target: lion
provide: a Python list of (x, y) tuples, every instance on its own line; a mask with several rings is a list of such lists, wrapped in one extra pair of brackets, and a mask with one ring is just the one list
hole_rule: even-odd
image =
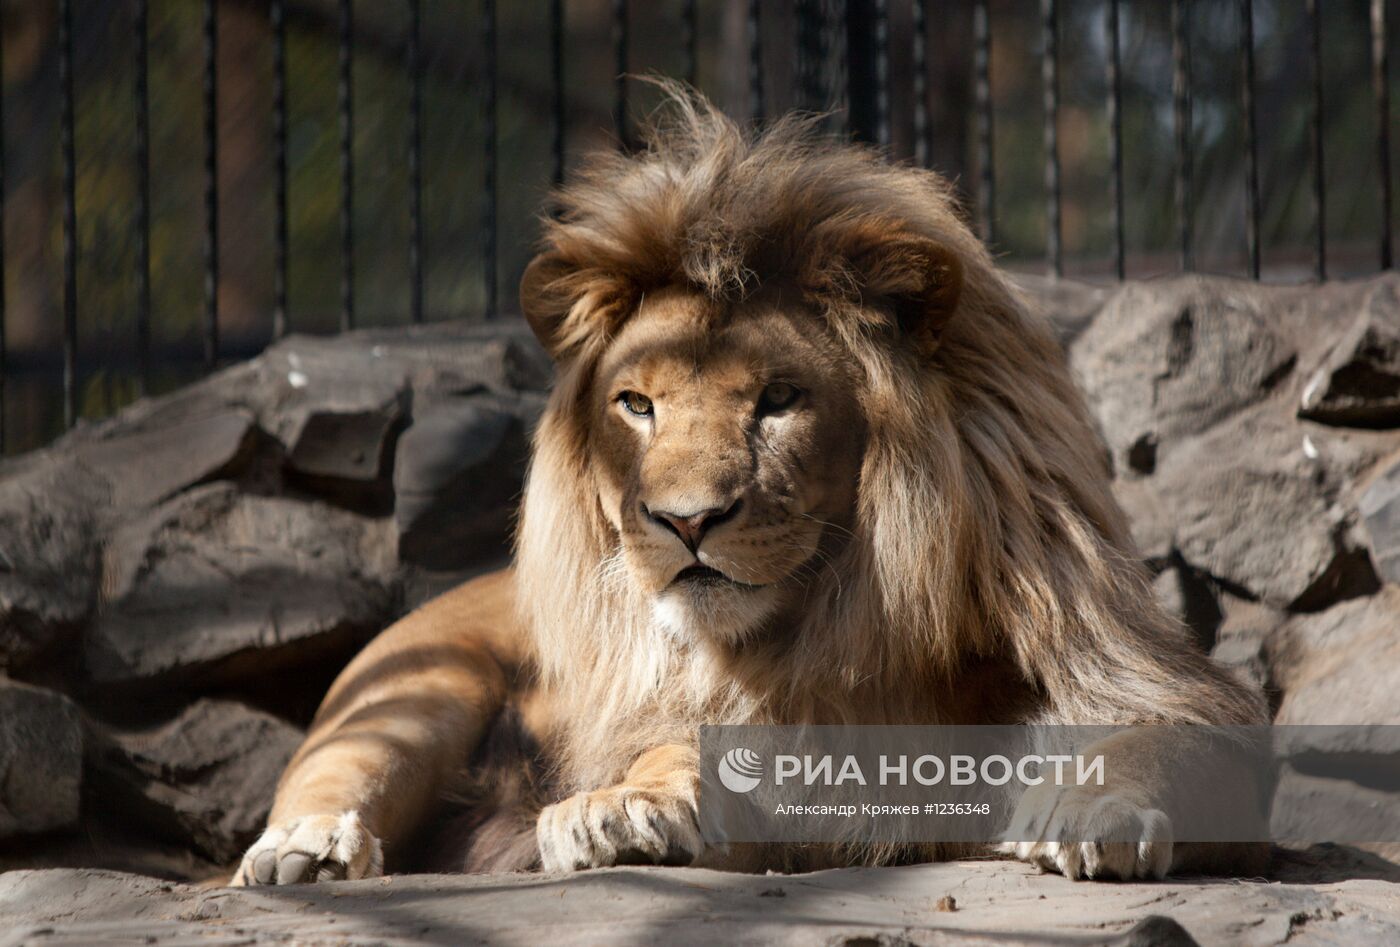
[[(375, 638), (339, 675), (280, 782), (265, 832), (245, 854), (234, 884), (279, 884), (380, 875), (390, 857), (410, 866), (425, 839), (460, 838), (447, 858), (458, 869), (567, 871), (640, 861), (757, 870), (963, 857), (977, 846), (707, 846), (697, 825), (699, 724), (1253, 724), (1265, 721), (1262, 699), (1209, 660), (1158, 604), (1110, 486), (1109, 461), (1053, 332), (998, 270), (938, 175), (820, 135), (815, 119), (789, 115), (765, 130), (741, 128), (695, 93), (674, 89), (642, 152), (596, 154), (562, 190), (519, 289), (523, 314), (556, 365), (556, 383), (535, 434), (511, 567), (470, 581), (413, 612)], [(1156, 878), (1178, 871), (1256, 871), (1257, 848), (1172, 842), (1173, 800), (1160, 790), (1160, 745), (1135, 730), (1105, 741), (1114, 781), (1026, 794), (1017, 816), (1028, 829), (1011, 854), (1074, 878)], [(445, 796), (467, 801), (456, 836), (435, 822)], [(1103, 843), (1095, 828), (1110, 823), (1139, 844)]]

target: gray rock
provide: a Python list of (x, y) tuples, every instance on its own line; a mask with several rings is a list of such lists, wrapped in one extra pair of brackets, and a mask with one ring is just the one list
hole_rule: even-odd
[(103, 560), (106, 603), (87, 633), (84, 648), (85, 667), (93, 680), (104, 683), (228, 680), (287, 666), (341, 650), (366, 639), (390, 621), (394, 611), (393, 540), (387, 524), (320, 504), (241, 494), (229, 484), (213, 484), (190, 491), (143, 516), (122, 525), (114, 533)]
[[(1388, 586), (1374, 596), (1344, 602), (1318, 614), (1294, 617), (1280, 632), (1269, 656), (1275, 681), (1284, 694), (1275, 722), (1281, 724), (1400, 724), (1400, 634), (1400, 588)], [(1316, 737), (1330, 742), (1316, 749), (1329, 752), (1351, 752), (1365, 747), (1339, 745), (1333, 742), (1346, 734), (1319, 728)], [(1379, 752), (1400, 752), (1399, 745), (1379, 747)]]
[(252, 457), (255, 430), (253, 417), (248, 411), (235, 407), (201, 411), (192, 409), (160, 426), (142, 426), (134, 429), (106, 428), (102, 438), (77, 438), (69, 446), (76, 461), (110, 481), (110, 504), (117, 509), (141, 508), (158, 503), (193, 485), (238, 474)]
[(1400, 584), (1400, 455), (1387, 462), (1378, 476), (1365, 490), (1358, 503), (1372, 563), (1381, 579), (1390, 583)]
[(90, 751), (90, 781), (106, 805), (117, 806), (161, 835), (191, 845), (218, 864), (235, 859), (262, 831), (281, 773), (303, 738), (301, 731), (275, 717), (233, 701), (205, 699), (190, 705), (175, 719), (143, 731), (101, 727)]
[(1188, 564), (1278, 608), (1318, 608), (1359, 584), (1358, 592), (1369, 590), (1364, 577), (1347, 576), (1347, 567), (1356, 565), (1356, 540), (1343, 497), (1360, 447), (1325, 430), (1301, 431), (1272, 405), (1264, 405), (1219, 424), (1201, 436), (1181, 442), (1162, 462), (1149, 482), (1174, 526), (1175, 546)]
[(75, 633), (90, 615), (97, 597), (98, 553), (97, 511), (108, 497), (108, 484), (82, 467), (45, 453), (0, 468), (0, 669), (19, 671)]
[(539, 400), (508, 403), (488, 395), (478, 396), (447, 400), (419, 411), (412, 426), (400, 438), (394, 470), (395, 511), (400, 559), (432, 569), (457, 569), (500, 553), (505, 546), (528, 459), (528, 435)]
[(1100, 423), (1118, 471), (1125, 475), (1151, 473), (1160, 452), (1170, 451), (1181, 437), (1199, 434), (1226, 417), (1265, 398), (1290, 372), (1298, 354), (1291, 340), (1280, 333), (1266, 296), (1246, 282), (1183, 276), (1169, 281), (1126, 285), (1113, 295), (1070, 348), (1071, 364)]
[(34, 833), (65, 828), (74, 824), (79, 816), (83, 750), (82, 729), (78, 710), (65, 696), (43, 689), (0, 679), (0, 840), (22, 833)]
[(1339, 763), (1330, 764), (1312, 759), (1309, 767), (1320, 772), (1302, 772), (1294, 765), (1282, 765), (1271, 811), (1270, 832), (1274, 839), (1305, 843), (1325, 842), (1355, 845), (1363, 850), (1378, 850), (1386, 855), (1400, 850), (1400, 787), (1394, 783), (1400, 776), (1392, 770), (1388, 789), (1365, 785), (1349, 778), (1345, 766)]
[(1371, 427), (1400, 426), (1400, 285), (1392, 280), (1377, 283), (1346, 333), (1337, 341), (1303, 392), (1298, 416), (1326, 423)]
[(1219, 598), (1222, 617), (1216, 633), (1216, 641), (1211, 653), (1217, 662), (1231, 669), (1241, 680), (1254, 687), (1264, 689), (1272, 683), (1269, 665), (1268, 652), (1272, 639), (1287, 619), (1287, 615), (1262, 603), (1242, 599), (1223, 592)]

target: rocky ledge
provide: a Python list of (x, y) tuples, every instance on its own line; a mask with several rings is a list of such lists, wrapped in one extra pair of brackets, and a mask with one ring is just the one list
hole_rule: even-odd
[[(532, 426), (551, 380), (549, 364), (519, 321), (288, 338), (254, 360), (70, 433), (47, 449), (0, 463), (0, 869), (118, 869), (182, 882), (215, 877), (259, 830), (274, 783), (331, 677), (369, 636), (433, 593), (503, 560)], [(1162, 597), (1215, 657), (1267, 690), (1279, 723), (1400, 723), (1400, 350), (1400, 275), (1294, 288), (1194, 276), (1105, 288), (1025, 280), (1026, 291), (1054, 318), (1101, 429), (1119, 493)], [(368, 937), (422, 911), (429, 931), (485, 930), (588, 933), (588, 901), (639, 913), (630, 930), (673, 933), (666, 918), (740, 917), (758, 934), (938, 938), (934, 931), (1061, 931), (1071, 941), (1089, 926), (1116, 938), (1145, 912), (1197, 918), (1198, 937), (1269, 943), (1400, 922), (1388, 882), (1294, 877), (1316, 885), (1206, 884), (1072, 886), (1013, 865), (984, 863), (784, 880), (781, 906), (759, 881), (688, 872), (617, 871), (571, 880), (406, 878), (313, 891), (217, 894), (115, 874), (7, 874), (0, 882), (1, 911), (18, 937), (83, 937), (84, 923), (150, 924), (154, 936), (254, 931), (358, 929)], [(1300, 746), (1284, 773), (1275, 813), (1292, 828), (1330, 798), (1361, 796), (1380, 810), (1400, 812), (1394, 781), (1373, 779), (1395, 748), (1360, 744)], [(927, 899), (962, 883), (959, 912), (938, 916)]]

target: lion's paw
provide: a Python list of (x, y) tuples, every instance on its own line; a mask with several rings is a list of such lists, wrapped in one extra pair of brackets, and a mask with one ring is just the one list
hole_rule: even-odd
[(281, 885), (374, 877), (383, 874), (383, 856), (381, 842), (366, 829), (355, 811), (337, 815), (318, 815), (295, 818), (269, 827), (247, 852), (231, 885)]
[(1070, 786), (1046, 792), (1028, 791), (1018, 806), (1000, 851), (1049, 871), (1056, 871), (1071, 879), (1162, 879), (1171, 868), (1174, 844), (1171, 820), (1162, 810), (1140, 806), (1119, 795)]
[(704, 850), (694, 798), (674, 793), (622, 785), (574, 796), (542, 810), (537, 825), (537, 838), (544, 871), (565, 871), (625, 864), (656, 864), (683, 865), (692, 862)]

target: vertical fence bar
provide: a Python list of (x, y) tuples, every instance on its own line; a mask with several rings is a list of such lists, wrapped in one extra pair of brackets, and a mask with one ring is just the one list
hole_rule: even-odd
[(627, 74), (629, 59), (629, 19), (628, 0), (613, 0), (613, 12), (612, 21), (615, 75), (615, 109), (614, 118), (616, 134), (620, 145), (624, 150), (630, 149), (629, 127), (627, 114), (628, 98)]
[(762, 122), (765, 117), (762, 44), (762, 31), (761, 0), (749, 0), (747, 14), (749, 99), (750, 118), (756, 123)]
[(274, 306), (273, 339), (281, 339), (288, 332), (288, 270), (289, 264), (287, 107), (285, 0), (270, 0), (270, 17), (273, 35), (273, 136), (275, 175), (274, 270)]
[(1047, 265), (1051, 274), (1056, 277), (1063, 276), (1063, 263), (1061, 213), (1061, 169), (1058, 139), (1059, 85), (1059, 50), (1058, 7), (1056, 0), (1042, 0), (1042, 75), (1044, 110), (1045, 182), (1047, 202)]
[(928, 85), (927, 0), (913, 0), (912, 17), (913, 43), (912, 47), (913, 95), (913, 130), (916, 163), (921, 167), (931, 167), (933, 148), (932, 124), (929, 119), (928, 104)]
[(1111, 168), (1111, 194), (1115, 276), (1121, 282), (1126, 275), (1124, 182), (1122, 138), (1122, 82), (1120, 40), (1120, 0), (1108, 0), (1106, 11), (1107, 83), (1108, 88), (1107, 113), (1109, 128), (1109, 156)]
[(354, 181), (353, 139), (354, 129), (353, 96), (353, 34), (354, 30), (352, 0), (340, 0), (339, 7), (337, 104), (339, 124), (341, 277), (340, 282), (340, 331), (347, 331), (354, 327), (354, 223), (353, 219)]
[(77, 247), (76, 184), (73, 36), (72, 0), (59, 0), (58, 44), (59, 60), (58, 66), (61, 102), (60, 141), (62, 156), (63, 219), (62, 226), (63, 283), (63, 362), (64, 422), (70, 428), (76, 422), (77, 402)]
[(995, 185), (993, 163), (993, 108), (991, 88), (991, 33), (988, 0), (974, 0), (973, 11), (974, 55), (974, 91), (977, 120), (978, 181), (977, 204), (978, 233), (986, 243), (993, 244), (995, 236), (994, 221)]
[(423, 236), (422, 207), (423, 177), (422, 170), (423, 122), (423, 68), (421, 46), (421, 0), (409, 0), (409, 23), (407, 53), (407, 67), (410, 84), (408, 158), (409, 180), (409, 256), (410, 282), (410, 316), (413, 323), (422, 323), (424, 318)]
[(882, 146), (890, 146), (891, 140), (889, 43), (889, 27), (888, 0), (874, 0), (873, 8), (874, 18), (874, 67), (875, 89), (875, 141)]
[(6, 407), (5, 390), (7, 378), (6, 290), (5, 269), (5, 211), (6, 207), (5, 194), (6, 182), (4, 96), (3, 78), (4, 74), (4, 38), (3, 23), (0, 23), (0, 456), (4, 455), (6, 439), (5, 412)]
[(484, 79), (483, 124), (483, 180), (484, 202), (482, 226), (484, 251), (483, 256), (485, 298), (484, 319), (494, 319), (498, 309), (497, 154), (498, 121), (497, 110), (498, 86), (497, 46), (497, 12), (495, 0), (482, 0), (482, 35)]
[(204, 178), (205, 236), (204, 240), (205, 288), (204, 359), (206, 366), (211, 368), (216, 365), (219, 347), (218, 305), (219, 281), (218, 133), (217, 58), (217, 5), (215, 0), (205, 0), (203, 23), (204, 69), (203, 83), (204, 133)]
[(1326, 209), (1324, 151), (1324, 107), (1320, 8), (1317, 0), (1305, 0), (1305, 8), (1310, 34), (1310, 52), (1312, 76), (1310, 127), (1313, 156), (1313, 198), (1315, 221), (1315, 246), (1314, 270), (1317, 281), (1326, 280)]
[(698, 39), (699, 35), (697, 5), (697, 0), (682, 0), (681, 17), (682, 41), (684, 53), (683, 75), (686, 83), (692, 86), (698, 85)]
[(1377, 156), (1381, 195), (1381, 223), (1379, 239), (1379, 259), (1382, 270), (1391, 268), (1394, 262), (1392, 236), (1392, 189), (1390, 143), (1389, 89), (1386, 5), (1385, 0), (1372, 0), (1370, 12), (1372, 81), (1377, 131)]
[(136, 0), (133, 18), (135, 137), (136, 203), (134, 215), (136, 307), (135, 318), (138, 392), (143, 395), (150, 389), (151, 259), (150, 242), (149, 96), (148, 91), (149, 61), (148, 26), (148, 0)]
[(1244, 122), (1245, 141), (1246, 237), (1249, 277), (1257, 281), (1261, 274), (1260, 221), (1257, 138), (1256, 134), (1253, 6), (1252, 0), (1240, 0), (1240, 48), (1242, 68), (1242, 114)]
[(556, 188), (563, 183), (565, 170), (566, 122), (566, 110), (564, 48), (565, 29), (563, 0), (550, 0), (550, 24), (552, 100), (552, 149), (553, 159), (552, 182)]
[(1174, 115), (1176, 150), (1174, 185), (1181, 269), (1188, 272), (1195, 269), (1193, 247), (1192, 164), (1192, 117), (1190, 44), (1189, 25), (1191, 0), (1172, 0), (1171, 11)]
[(819, 13), (819, 0), (796, 0), (794, 10), (796, 22), (794, 51), (796, 107), (805, 110), (816, 110), (822, 107), (820, 83), (820, 71), (823, 58), (821, 44), (821, 19)]

